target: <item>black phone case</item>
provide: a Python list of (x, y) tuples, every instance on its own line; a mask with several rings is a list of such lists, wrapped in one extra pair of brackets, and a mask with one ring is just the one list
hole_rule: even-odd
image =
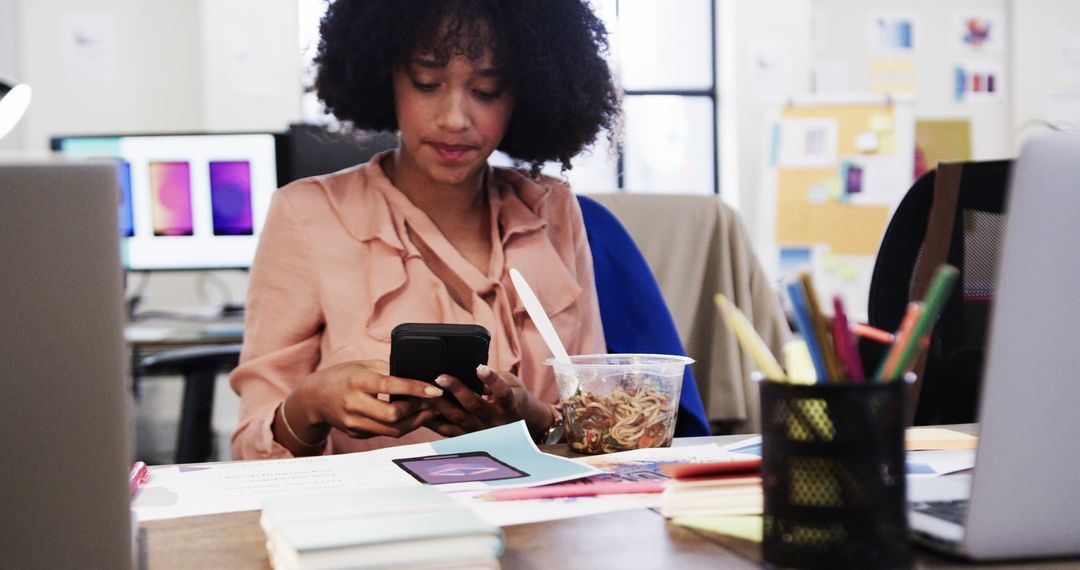
[[(420, 380), (433, 383), (436, 377), (445, 373), (457, 378), (476, 393), (482, 393), (483, 385), (476, 375), (476, 366), (487, 363), (490, 334), (484, 326), (460, 324), (404, 323), (393, 328), (391, 335), (390, 373), (395, 376)], [(453, 397), (447, 392), (444, 397)]]

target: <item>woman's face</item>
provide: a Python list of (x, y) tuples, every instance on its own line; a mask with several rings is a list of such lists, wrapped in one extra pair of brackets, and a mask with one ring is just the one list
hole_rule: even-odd
[(395, 71), (393, 81), (396, 112), (401, 142), (399, 151), (402, 167), (417, 169), (433, 182), (448, 184), (466, 183), (484, 167), (487, 159), (503, 138), (513, 110), (513, 98), (503, 84), (501, 76), (491, 63), (490, 53), (475, 62), (463, 56), (455, 56), (445, 65), (439, 63), (432, 54), (418, 54), (404, 67)]

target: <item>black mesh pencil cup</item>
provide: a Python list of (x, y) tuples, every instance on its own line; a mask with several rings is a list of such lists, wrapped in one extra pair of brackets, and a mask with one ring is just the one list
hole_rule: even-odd
[(763, 558), (767, 566), (801, 568), (905, 568), (911, 566), (905, 499), (904, 429), (906, 418), (906, 383), (902, 381), (883, 383), (797, 385), (773, 381), (761, 381), (760, 388), (762, 410), (764, 519)]

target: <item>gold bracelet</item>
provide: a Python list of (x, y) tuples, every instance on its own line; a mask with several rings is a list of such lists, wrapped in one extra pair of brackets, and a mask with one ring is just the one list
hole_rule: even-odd
[(311, 444), (299, 437), (291, 427), (288, 422), (285, 410), (285, 400), (283, 400), (279, 406), (282, 419), (285, 427), (288, 432), (295, 441), (304, 446), (312, 449), (321, 448), (326, 444), (328, 437), (323, 439), (319, 444)]
[(539, 445), (547, 445), (559, 443), (562, 439), (564, 435), (564, 419), (562, 414), (557, 407), (551, 406), (550, 408), (553, 414), (553, 419), (552, 424), (534, 441)]

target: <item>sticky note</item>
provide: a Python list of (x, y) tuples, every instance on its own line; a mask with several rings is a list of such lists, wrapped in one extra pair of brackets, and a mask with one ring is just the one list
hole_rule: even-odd
[(824, 185), (827, 198), (831, 200), (838, 200), (844, 193), (844, 189), (838, 177), (834, 177), (825, 181)]
[(854, 265), (849, 263), (847, 264), (843, 264), (839, 267), (837, 272), (841, 280), (847, 283), (851, 283), (854, 282), (857, 276), (857, 271)]
[(893, 130), (893, 118), (891, 115), (883, 114), (874, 114), (870, 120), (870, 129), (876, 132), (890, 131)]
[(977, 448), (978, 438), (971, 435), (943, 428), (933, 428), (920, 427), (916, 428), (907, 428), (905, 435), (905, 447), (907, 451), (924, 450), (940, 451), (945, 450), (968, 450)]
[(763, 539), (763, 520), (761, 516), (730, 515), (696, 515), (692, 516), (676, 517), (671, 521), (676, 525), (723, 534), (749, 541), (760, 543)]
[(832, 251), (828, 251), (821, 256), (821, 264), (822, 268), (828, 271), (834, 271), (839, 268), (840, 262), (838, 255)]

